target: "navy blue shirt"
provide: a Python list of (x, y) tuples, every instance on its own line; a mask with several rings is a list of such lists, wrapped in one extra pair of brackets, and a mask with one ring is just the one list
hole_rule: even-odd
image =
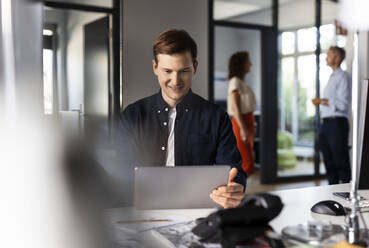
[[(241, 166), (241, 157), (237, 147), (230, 120), (227, 114), (217, 105), (213, 104), (190, 91), (180, 103), (176, 105), (176, 115), (174, 131), (174, 140), (175, 166), (188, 165), (230, 165), (238, 169), (238, 174), (234, 181), (246, 186), (246, 175)], [(142, 99), (126, 107), (121, 114), (121, 127), (124, 135), (126, 151), (125, 157), (128, 161), (124, 162), (140, 166), (165, 166), (165, 161), (169, 132), (167, 123), (169, 118), (168, 115), (170, 108), (162, 97), (161, 90), (156, 94)]]

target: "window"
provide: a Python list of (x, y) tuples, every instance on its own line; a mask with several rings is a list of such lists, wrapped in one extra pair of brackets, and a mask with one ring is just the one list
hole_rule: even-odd
[[(311, 103), (311, 99), (315, 97), (316, 93), (316, 58), (315, 54), (316, 46), (316, 27), (304, 28), (291, 31), (285, 31), (281, 33), (281, 80), (280, 109), (280, 129), (288, 131), (292, 133), (294, 138), (295, 144), (306, 145), (312, 147), (314, 142), (314, 130), (315, 108)], [(336, 35), (334, 24), (327, 24), (320, 27), (321, 43), (320, 68), (320, 92), (322, 93), (331, 73), (331, 69), (326, 64), (325, 58), (329, 47), (333, 45), (345, 46), (346, 42), (346, 36)], [(346, 65), (344, 61), (341, 68), (346, 69)]]

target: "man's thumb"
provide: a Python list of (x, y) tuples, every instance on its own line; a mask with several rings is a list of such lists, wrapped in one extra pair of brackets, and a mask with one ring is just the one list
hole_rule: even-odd
[(231, 169), (229, 173), (228, 184), (230, 184), (234, 179), (237, 175), (237, 167), (236, 169), (235, 167)]

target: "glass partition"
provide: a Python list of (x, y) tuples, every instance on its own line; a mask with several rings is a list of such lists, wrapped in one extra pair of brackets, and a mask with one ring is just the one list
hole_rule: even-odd
[(316, 75), (316, 60), (315, 56), (317, 31), (315, 25), (315, 0), (299, 0), (297, 1), (281, 1), (279, 4), (279, 20), (280, 42), (280, 58), (279, 107), (279, 120), (277, 140), (277, 150), (278, 166), (277, 177), (314, 175), (314, 130), (315, 108), (310, 100), (315, 97)]
[[(278, 158), (278, 177), (316, 175), (314, 163), (315, 149), (316, 108), (311, 101), (317, 94), (321, 96), (331, 74), (332, 70), (326, 63), (326, 58), (329, 47), (337, 45), (344, 48), (347, 46), (347, 32), (340, 27), (337, 21), (337, 3), (328, 0), (322, 1), (322, 8), (321, 25), (319, 29), (320, 35), (320, 45), (321, 53), (319, 57), (319, 82), (316, 78), (317, 61), (316, 56), (318, 28), (316, 28), (315, 11), (315, 0), (296, 0), (294, 1), (281, 1), (279, 7), (280, 54), (279, 111), (279, 125), (277, 142), (278, 146), (277, 154)], [(322, 158), (318, 167), (320, 173), (325, 173)], [(346, 71), (348, 62), (344, 61), (341, 66)], [(318, 84), (321, 92), (315, 92)]]
[[(44, 49), (44, 71), (45, 113), (49, 114), (52, 113), (58, 115), (65, 126), (70, 128), (71, 132), (81, 135), (85, 135), (89, 140), (95, 138), (95, 134), (107, 129), (109, 117), (109, 96), (111, 95), (112, 81), (111, 53), (112, 49), (109, 34), (111, 14), (73, 10), (55, 9), (45, 7), (44, 12), (45, 34), (49, 33), (47, 26), (52, 26), (56, 28), (53, 30), (53, 38), (55, 46), (50, 49)], [(48, 43), (44, 37), (44, 46)], [(72, 115), (77, 117), (71, 119)]]

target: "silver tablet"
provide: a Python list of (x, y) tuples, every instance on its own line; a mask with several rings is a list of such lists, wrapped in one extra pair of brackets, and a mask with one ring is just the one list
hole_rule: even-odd
[(208, 208), (219, 206), (213, 202), (209, 196), (212, 190), (219, 185), (225, 185), (227, 182), (230, 166), (186, 166), (164, 167), (135, 167), (135, 178), (134, 197), (135, 207), (139, 209), (169, 209)]

